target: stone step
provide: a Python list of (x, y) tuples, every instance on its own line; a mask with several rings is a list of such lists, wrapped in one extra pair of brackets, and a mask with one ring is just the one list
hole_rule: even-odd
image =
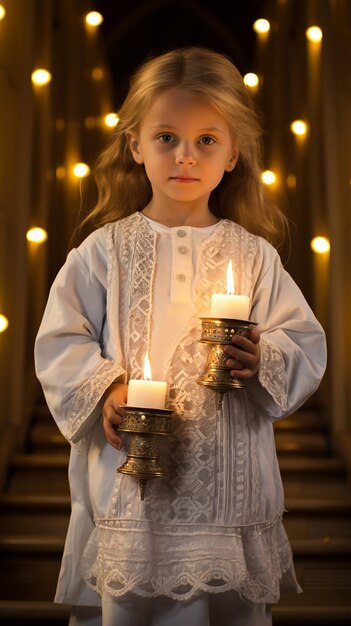
[(294, 432), (292, 431), (313, 432), (328, 432), (329, 427), (324, 418), (315, 410), (302, 409), (295, 413), (274, 423), (274, 431), (287, 431)]
[(68, 474), (68, 469), (69, 455), (63, 452), (52, 455), (36, 454), (19, 454), (15, 456), (9, 469), (8, 477), (6, 487), (6, 492), (12, 494), (31, 494), (35, 495), (44, 494), (51, 494), (64, 495), (69, 493)]
[(38, 536), (58, 536), (64, 538), (66, 534), (68, 526), (70, 511), (70, 499), (69, 495), (53, 495), (55, 496), (6, 494), (0, 496), (0, 534), (14, 533), (21, 534), (30, 534)]
[(283, 480), (285, 496), (287, 498), (296, 498), (321, 497), (330, 498), (339, 497), (341, 498), (350, 496), (350, 490), (349, 486), (346, 482), (342, 482), (336, 478), (329, 477), (323, 482), (319, 476), (311, 477), (307, 477), (304, 482), (297, 477), (289, 477), (283, 476)]
[(304, 513), (309, 514), (309, 513), (318, 515), (321, 514), (327, 514), (331, 515), (338, 514), (344, 514), (349, 515), (351, 512), (351, 497), (347, 498), (310, 498), (306, 499), (300, 498), (287, 498), (285, 504), (286, 510), (295, 513)]
[(323, 433), (319, 432), (315, 433), (311, 432), (299, 432), (279, 430), (275, 432), (275, 442), (278, 455), (290, 455), (294, 454), (319, 456), (328, 455), (330, 454), (330, 448), (328, 438)]
[(286, 476), (297, 473), (303, 480), (315, 475), (323, 475), (323, 480), (325, 480), (332, 475), (341, 478), (345, 478), (346, 474), (345, 467), (341, 459), (336, 457), (331, 457), (319, 456), (315, 457), (303, 456), (283, 456), (277, 460), (279, 460), (279, 466), (282, 473)]
[[(294, 539), (291, 543), (294, 555), (294, 557), (302, 558), (307, 557), (327, 558), (340, 556), (348, 558), (351, 554), (351, 539), (329, 539), (322, 540), (316, 539), (303, 540), (305, 539)], [(350, 580), (350, 586), (351, 584), (351, 578)]]
[(31, 495), (22, 495), (0, 494), (0, 510), (2, 514), (6, 509), (24, 513), (33, 510), (37, 510), (41, 512), (48, 512), (52, 510), (56, 512), (60, 510), (67, 512), (70, 508), (70, 497), (62, 495), (58, 496), (54, 495), (49, 496), (37, 495), (39, 496)]
[(64, 543), (62, 538), (44, 537), (0, 536), (0, 565), (1, 571), (7, 571), (0, 587), (0, 600), (15, 600), (19, 598), (23, 600), (50, 600), (54, 597)]
[(334, 540), (324, 541), (303, 539), (305, 540), (292, 540), (291, 545), (294, 556), (294, 563), (297, 579), (304, 592), (297, 596), (293, 594), (282, 597), (281, 605), (308, 606), (326, 606), (334, 604), (351, 607), (351, 540)]
[(67, 626), (70, 613), (70, 606), (55, 604), (52, 602), (46, 601), (0, 600), (0, 623), (4, 626), (35, 626), (39, 624), (46, 626), (51, 623), (57, 626)]
[(47, 422), (41, 421), (34, 423), (30, 433), (29, 441), (28, 443), (30, 451), (40, 452), (50, 454), (67, 451), (69, 450), (69, 444), (61, 433), (53, 420)]
[(286, 512), (283, 518), (284, 526), (288, 535), (292, 539), (322, 539), (327, 541), (331, 538), (335, 539), (338, 538), (343, 539), (351, 538), (351, 498), (286, 498), (285, 502)]
[(41, 554), (48, 553), (61, 554), (64, 546), (64, 540), (62, 537), (36, 536), (8, 535), (0, 535), (0, 549), (2, 553), (21, 553)]
[(16, 454), (13, 459), (11, 465), (15, 469), (35, 469), (37, 468), (41, 470), (45, 467), (45, 470), (54, 469), (67, 469), (69, 460), (69, 454), (65, 452), (56, 455), (34, 454)]
[(339, 458), (294, 456), (286, 455), (280, 455), (278, 458), (286, 498), (300, 498), (315, 497), (334, 498), (351, 497), (351, 491), (350, 486), (347, 480), (346, 472), (342, 462)]
[(351, 622), (351, 605), (340, 606), (333, 603), (328, 606), (320, 606), (318, 602), (313, 606), (297, 606), (293, 599), (290, 605), (285, 605), (280, 604), (272, 608), (273, 622), (273, 626), (309, 626), (313, 625), (318, 626), (350, 626)]

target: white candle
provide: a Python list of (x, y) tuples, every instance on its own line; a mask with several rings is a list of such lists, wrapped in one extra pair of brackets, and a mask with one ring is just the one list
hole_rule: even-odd
[(211, 297), (211, 302), (210, 317), (217, 318), (248, 320), (250, 303), (249, 297), (241, 295), (234, 295), (234, 283), (232, 267), (232, 262), (230, 259), (227, 269), (227, 294), (213, 294)]
[(162, 381), (151, 381), (151, 369), (148, 354), (148, 352), (145, 357), (144, 366), (144, 380), (132, 379), (129, 381), (128, 388), (127, 404), (128, 406), (145, 408), (164, 409), (167, 387), (167, 383)]

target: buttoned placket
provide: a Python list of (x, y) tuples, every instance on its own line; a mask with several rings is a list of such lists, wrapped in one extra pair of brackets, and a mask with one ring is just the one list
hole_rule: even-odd
[(171, 281), (171, 303), (190, 303), (192, 298), (193, 262), (193, 241), (191, 228), (172, 228), (172, 258)]

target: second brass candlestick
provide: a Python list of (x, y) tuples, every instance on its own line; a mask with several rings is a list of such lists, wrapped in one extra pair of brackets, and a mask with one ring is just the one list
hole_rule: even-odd
[(232, 338), (236, 335), (248, 337), (253, 329), (257, 324), (253, 322), (242, 320), (208, 318), (202, 318), (202, 331), (201, 342), (210, 344), (212, 346), (208, 356), (205, 373), (197, 380), (198, 384), (206, 386), (222, 394), (227, 391), (244, 388), (245, 386), (242, 381), (231, 377), (230, 373), (231, 369), (226, 365), (226, 361), (231, 358), (224, 350), (224, 346), (232, 344)]

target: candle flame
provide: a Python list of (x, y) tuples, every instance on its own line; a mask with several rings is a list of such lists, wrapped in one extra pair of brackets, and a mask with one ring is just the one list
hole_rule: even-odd
[(232, 265), (232, 260), (230, 260), (227, 267), (227, 294), (232, 295), (235, 293), (234, 285), (234, 281)]
[(152, 381), (151, 367), (149, 357), (147, 351), (144, 361), (144, 380)]

